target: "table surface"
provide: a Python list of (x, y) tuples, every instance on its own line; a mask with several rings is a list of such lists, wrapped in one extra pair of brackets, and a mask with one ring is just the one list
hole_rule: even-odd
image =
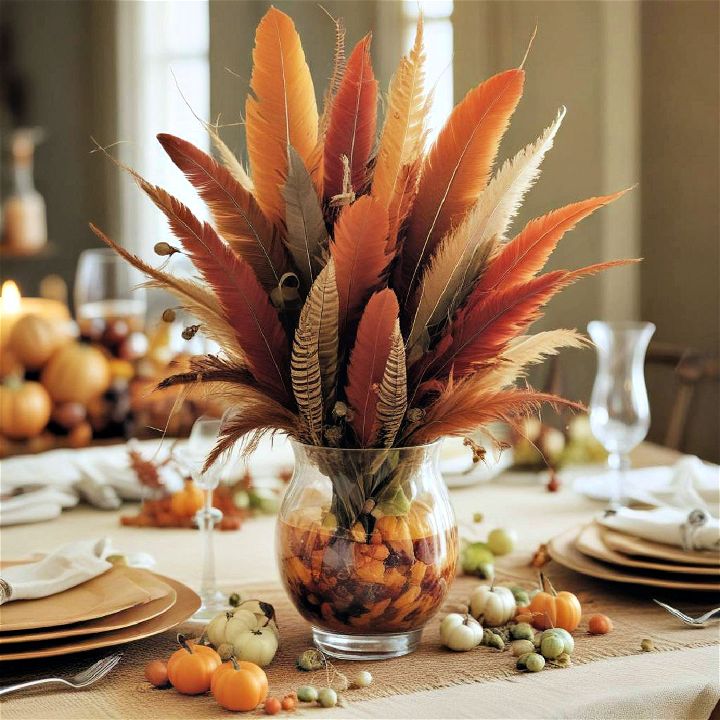
[[(345, 708), (322, 712), (323, 717), (625, 717), (708, 718), (720, 698), (720, 657), (717, 646), (606, 660), (571, 669), (570, 679), (565, 672), (522, 676), (529, 686), (518, 695), (515, 683), (504, 681), (459, 686), (405, 696), (357, 702)], [(79, 506), (51, 522), (5, 528), (0, 532), (2, 558), (7, 560), (49, 550), (73, 539), (109, 536), (119, 552), (150, 552), (157, 560), (157, 571), (197, 588), (199, 581), (202, 549), (199, 534), (187, 530), (130, 528), (119, 526), (118, 512), (106, 512)], [(574, 493), (567, 481), (557, 493), (548, 493), (539, 477), (525, 473), (508, 472), (488, 483), (450, 491), (459, 525), (471, 523), (474, 512), (483, 512), (485, 520), (479, 531), (486, 532), (493, 527), (512, 527), (519, 533), (519, 551), (526, 556), (556, 533), (590, 519), (601, 508), (597, 503)], [(249, 520), (239, 532), (217, 532), (215, 540), (217, 576), (221, 587), (230, 591), (257, 582), (271, 583), (279, 580), (274, 555), (274, 517), (262, 516)], [(646, 443), (637, 449), (634, 458), (635, 466), (671, 464), (678, 454)], [(33, 717), (28, 704), (15, 707), (13, 699), (5, 701), (1, 715), (9, 717)], [(121, 706), (109, 710), (107, 717), (124, 717)], [(569, 678), (572, 682), (572, 694), (567, 691)]]

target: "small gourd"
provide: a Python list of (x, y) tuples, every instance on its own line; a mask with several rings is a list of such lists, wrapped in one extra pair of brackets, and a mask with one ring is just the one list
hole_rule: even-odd
[(232, 654), (238, 659), (252, 662), (262, 667), (267, 666), (275, 656), (278, 646), (279, 634), (274, 619), (274, 608), (270, 604), (255, 600), (247, 600), (233, 611), (223, 612), (216, 616), (208, 625), (205, 632), (210, 643), (218, 649), (222, 647), (226, 652), (228, 644), (232, 649)]
[(9, 347), (14, 355), (24, 367), (33, 370), (39, 369), (47, 362), (56, 350), (71, 339), (68, 333), (63, 330), (59, 323), (51, 321), (39, 315), (28, 314), (20, 318), (14, 325), (10, 334)]
[(565, 654), (572, 655), (575, 646), (575, 642), (573, 637), (566, 629), (557, 627), (559, 628), (551, 628), (544, 631), (540, 635), (540, 642), (542, 648), (542, 642), (549, 636), (559, 637), (563, 644)]
[(190, 480), (186, 480), (183, 489), (173, 494), (171, 498), (171, 509), (174, 515), (178, 517), (192, 517), (203, 507), (204, 501), (204, 492), (199, 488)]
[(479, 585), (472, 593), (470, 599), (470, 613), (474, 618), (488, 626), (495, 627), (506, 624), (514, 615), (516, 610), (515, 599), (510, 589), (492, 585)]
[(167, 666), (168, 679), (178, 692), (189, 695), (195, 695), (203, 693), (210, 689), (213, 674), (222, 663), (221, 659), (215, 650), (209, 647), (187, 642), (183, 635), (178, 635), (178, 641), (181, 647), (173, 653), (168, 661)]
[(451, 650), (461, 652), (468, 651), (479, 645), (483, 638), (483, 628), (472, 616), (455, 613), (451, 613), (444, 618), (440, 625), (440, 638), (442, 643)]
[(556, 592), (551, 583), (541, 574), (541, 585), (543, 589), (534, 596), (530, 602), (529, 611), (532, 616), (532, 625), (538, 629), (543, 630), (550, 628), (562, 628), (570, 633), (577, 628), (581, 620), (582, 610), (580, 602), (574, 594), (566, 591)]
[(77, 402), (85, 405), (99, 397), (109, 388), (112, 379), (109, 364), (104, 354), (98, 348), (85, 344), (71, 342), (55, 352), (42, 370), (41, 381), (55, 402)]
[(25, 382), (13, 377), (0, 386), (0, 435), (17, 440), (32, 438), (40, 434), (48, 423), (52, 410), (52, 404), (47, 392), (40, 383), (29, 381)]
[(223, 664), (214, 673), (211, 683), (211, 691), (218, 703), (225, 709), (233, 711), (249, 711), (254, 709), (265, 700), (268, 694), (268, 681), (265, 672), (256, 664), (231, 658), (229, 662)]

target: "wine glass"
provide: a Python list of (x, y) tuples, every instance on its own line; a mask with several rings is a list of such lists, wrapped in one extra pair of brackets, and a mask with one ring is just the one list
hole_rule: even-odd
[(203, 534), (204, 544), (203, 566), (200, 593), (202, 605), (192, 618), (200, 620), (207, 620), (226, 607), (225, 597), (216, 586), (214, 549), (213, 544), (213, 529), (222, 518), (222, 512), (212, 506), (213, 491), (219, 484), (222, 467), (220, 459), (207, 470), (203, 472), (203, 466), (208, 454), (218, 438), (221, 420), (202, 416), (194, 422), (187, 445), (178, 454), (178, 459), (187, 469), (196, 485), (204, 491), (204, 506), (196, 515), (196, 521)]
[(590, 424), (593, 434), (609, 453), (608, 464), (615, 477), (615, 486), (611, 496), (610, 507), (614, 508), (624, 504), (625, 473), (630, 467), (629, 453), (646, 437), (650, 423), (650, 411), (644, 376), (644, 366), (645, 354), (650, 340), (655, 330), (655, 324), (644, 322), (613, 322), (593, 321), (588, 324), (588, 330), (597, 350), (598, 366), (590, 403)]
[(81, 335), (91, 340), (113, 345), (134, 333), (142, 331), (146, 312), (145, 290), (137, 286), (143, 281), (141, 275), (110, 248), (94, 248), (82, 252), (79, 258), (76, 273), (74, 291), (75, 312)]

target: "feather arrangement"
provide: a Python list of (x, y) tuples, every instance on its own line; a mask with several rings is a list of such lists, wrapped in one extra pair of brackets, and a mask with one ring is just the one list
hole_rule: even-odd
[[(509, 68), (471, 90), (453, 111), (431, 147), (426, 151), (426, 123), (432, 96), (426, 91), (422, 19), (418, 21), (414, 44), (389, 84), (385, 122), (376, 138), (378, 92), (371, 61), (369, 36), (360, 40), (345, 60), (345, 32), (341, 20), (335, 20), (336, 48), (322, 115), (318, 116), (313, 85), (298, 34), (289, 16), (271, 7), (257, 28), (246, 122), (249, 171), (221, 140), (217, 127), (206, 125), (220, 162), (179, 138), (163, 133), (158, 140), (207, 205), (213, 223), (202, 223), (176, 198), (134, 173), (135, 181), (165, 215), (179, 243), (175, 248), (161, 242), (161, 255), (185, 254), (197, 268), (199, 278), (178, 279), (168, 267), (155, 268), (93, 228), (100, 238), (148, 276), (148, 283), (172, 292), (208, 336), (220, 345), (219, 355), (193, 358), (189, 372), (171, 376), (161, 384), (199, 386), (229, 398), (234, 410), (224, 420), (221, 437), (207, 464), (239, 442), (251, 449), (263, 433), (281, 431), (308, 445), (345, 448), (389, 448), (428, 443), (447, 435), (465, 436), (497, 420), (514, 424), (546, 403), (578, 405), (524, 386), (527, 368), (566, 347), (582, 347), (586, 341), (573, 330), (552, 330), (531, 335), (529, 329), (555, 294), (581, 278), (631, 261), (605, 262), (574, 270), (542, 270), (563, 235), (596, 210), (622, 196), (622, 192), (580, 201), (532, 220), (510, 240), (510, 224), (558, 133), (565, 109), (537, 140), (497, 167), (498, 146), (523, 93), (524, 70)], [(367, 504), (386, 488), (391, 467), (354, 473), (346, 468), (333, 473), (333, 509), (348, 528)]]

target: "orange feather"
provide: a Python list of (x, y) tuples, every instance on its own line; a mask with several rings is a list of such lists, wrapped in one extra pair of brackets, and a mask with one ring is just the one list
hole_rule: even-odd
[(362, 446), (367, 447), (374, 445), (377, 434), (377, 407), (378, 393), (393, 342), (393, 335), (399, 310), (397, 298), (391, 289), (387, 288), (374, 294), (367, 303), (359, 324), (355, 343), (350, 356), (346, 394), (349, 404), (353, 410), (351, 423)]
[(336, 278), (339, 300), (339, 334), (341, 338), (348, 327), (352, 326), (358, 318), (367, 299), (381, 284), (389, 263), (390, 257), (387, 252), (388, 222), (387, 211), (384, 205), (370, 196), (364, 196), (343, 210), (335, 226), (334, 239), (331, 245), (331, 253), (335, 262)]
[(264, 216), (252, 194), (237, 181), (228, 170), (221, 166), (211, 157), (187, 141), (168, 134), (160, 134), (157, 138), (172, 160), (191, 182), (210, 209), (218, 232), (236, 253), (240, 255), (252, 268), (256, 276), (266, 290), (271, 291), (279, 286), (281, 277), (290, 267), (286, 253), (272, 226)]
[(576, 224), (599, 208), (612, 202), (622, 196), (627, 191), (623, 191), (609, 195), (590, 198), (586, 200), (571, 204), (530, 221), (520, 233), (504, 245), (491, 261), (477, 285), (476, 297), (480, 297), (485, 293), (529, 280), (542, 269), (563, 235), (574, 228)]
[(502, 137), (523, 90), (524, 72), (520, 69), (511, 69), (495, 76), (470, 91), (454, 109), (424, 161), (418, 192), (410, 218), (406, 242), (403, 249), (401, 298), (407, 299), (420, 273), (423, 262), (430, 256), (445, 233), (460, 221), (485, 187)]
[(246, 129), (247, 147), (257, 201), (267, 218), (277, 227), (281, 227), (284, 214), (284, 202), (281, 189), (286, 180), (288, 163), (288, 145), (292, 145), (308, 165), (317, 142), (318, 114), (312, 80), (299, 37), (290, 18), (272, 6), (259, 23), (256, 33), (250, 87), (254, 96), (249, 95), (246, 102)]
[(323, 190), (327, 200), (343, 192), (343, 154), (349, 159), (351, 183), (355, 192), (359, 193), (367, 183), (367, 165), (375, 138), (377, 95), (377, 83), (373, 73), (370, 54), (371, 35), (367, 35), (356, 45), (348, 59), (341, 82), (333, 100), (324, 142), (323, 160), (324, 170)]

